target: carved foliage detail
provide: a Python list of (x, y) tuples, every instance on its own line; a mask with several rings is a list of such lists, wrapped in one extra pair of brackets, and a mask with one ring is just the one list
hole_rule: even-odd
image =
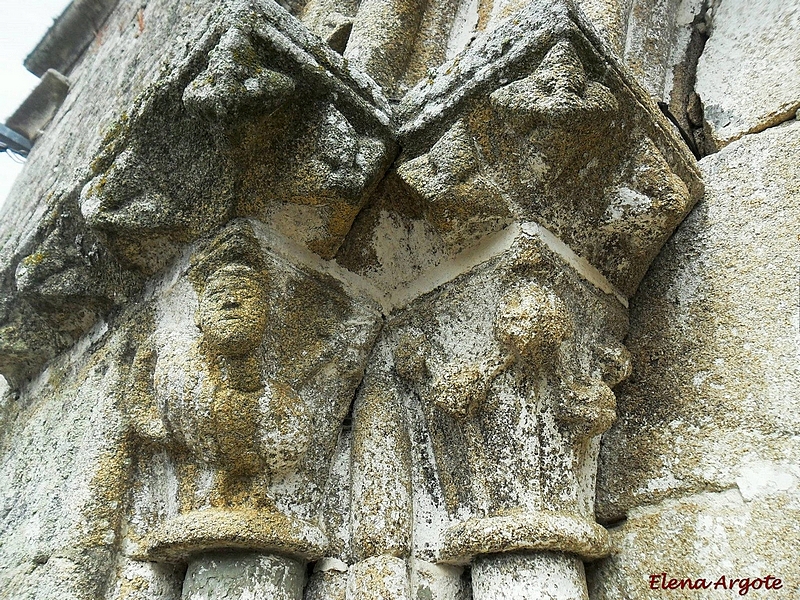
[(208, 66), (186, 88), (183, 94), (183, 102), (190, 112), (211, 120), (218, 119), (225, 120), (239, 117), (246, 113), (271, 113), (287, 101), (295, 92), (295, 83), (293, 79), (279, 72), (266, 68), (246, 34), (238, 28), (233, 27), (224, 33), (218, 44), (209, 54)]
[(535, 71), (527, 77), (509, 84), (493, 92), (490, 97), (493, 106), (507, 114), (530, 125), (549, 122), (563, 126), (569, 125), (569, 121), (604, 114), (609, 115), (618, 109), (618, 104), (610, 90), (599, 82), (589, 80), (580, 59), (569, 41), (561, 40), (551, 48)]

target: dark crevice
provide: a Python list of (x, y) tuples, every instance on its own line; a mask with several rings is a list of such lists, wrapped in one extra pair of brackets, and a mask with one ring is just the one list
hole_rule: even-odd
[(696, 159), (700, 160), (701, 156), (693, 135), (687, 132), (676, 117), (671, 112), (668, 104), (659, 101), (657, 104), (663, 113), (677, 129), (681, 137), (692, 152)]
[[(355, 404), (363, 388), (365, 379), (367, 375), (365, 365), (365, 370), (362, 374), (354, 391), (347, 412), (342, 420), (340, 430), (340, 437), (343, 435), (348, 435), (352, 432), (354, 411)], [(365, 354), (368, 358), (367, 363), (372, 355), (376, 347), (380, 343), (382, 331), (386, 325), (386, 317), (382, 315), (381, 318), (380, 328), (376, 332), (375, 337)]]
[(313, 561), (309, 561), (306, 566), (305, 580), (303, 586), (305, 592), (311, 579), (315, 569), (317, 562)]
[(761, 123), (749, 130), (741, 133), (739, 135), (727, 140), (724, 146), (714, 146), (713, 150), (704, 153), (703, 157), (723, 149), (723, 147), (748, 136), (757, 135), (764, 132), (792, 121), (800, 120), (800, 102), (798, 102), (786, 110)]
[(343, 55), (346, 49), (353, 26), (353, 22), (349, 22), (342, 25), (332, 32), (328, 39), (328, 44), (333, 50), (341, 55)]
[(355, 400), (355, 398), (358, 394), (361, 387), (360, 383), (359, 386), (356, 390), (354, 397), (349, 406), (348, 411), (342, 421), (341, 428), (341, 432), (346, 435), (352, 431), (353, 415)]
[(664, 103), (668, 108), (668, 116), (674, 123), (689, 147), (698, 159), (717, 151), (704, 125), (703, 107), (701, 99), (695, 91), (698, 64), (709, 37), (709, 9), (714, 0), (704, 0), (700, 10), (690, 25), (691, 29), (690, 39), (682, 62), (675, 66), (673, 84), (668, 103)]
[(620, 517), (615, 517), (608, 520), (602, 520), (598, 519), (598, 522), (608, 529), (611, 529), (619, 527), (625, 524), (627, 520), (627, 516), (618, 516)]

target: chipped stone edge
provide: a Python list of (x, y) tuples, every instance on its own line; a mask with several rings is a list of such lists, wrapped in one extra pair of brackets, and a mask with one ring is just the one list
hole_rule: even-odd
[(608, 555), (611, 550), (610, 537), (605, 528), (600, 525), (572, 515), (551, 511), (505, 515), (470, 520), (452, 527), (445, 532), (445, 542), (439, 557), (442, 562), (453, 564), (465, 564), (478, 555), (524, 550), (569, 552), (591, 560)]

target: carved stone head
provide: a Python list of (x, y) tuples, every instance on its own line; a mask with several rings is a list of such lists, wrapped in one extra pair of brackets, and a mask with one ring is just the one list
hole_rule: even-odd
[(203, 341), (210, 352), (230, 357), (242, 356), (253, 352), (260, 344), (267, 326), (268, 312), (267, 296), (269, 279), (259, 243), (250, 228), (244, 222), (234, 222), (217, 235), (204, 249), (194, 256), (190, 277), (199, 296), (199, 304), (195, 317), (196, 324), (203, 334)]
[(197, 319), (205, 341), (212, 349), (224, 355), (235, 356), (250, 352), (259, 345), (267, 323), (266, 296), (267, 290), (264, 276), (253, 268), (243, 264), (230, 264), (217, 270), (210, 276), (200, 297)]

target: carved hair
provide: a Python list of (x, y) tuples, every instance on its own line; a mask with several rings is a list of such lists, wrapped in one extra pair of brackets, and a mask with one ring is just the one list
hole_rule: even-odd
[(224, 268), (237, 265), (245, 266), (252, 270), (252, 274), (266, 287), (269, 280), (267, 265), (260, 244), (248, 222), (244, 221), (233, 221), (223, 229), (203, 248), (192, 257), (189, 273), (189, 277), (198, 294), (202, 293), (210, 277), (215, 273)]

